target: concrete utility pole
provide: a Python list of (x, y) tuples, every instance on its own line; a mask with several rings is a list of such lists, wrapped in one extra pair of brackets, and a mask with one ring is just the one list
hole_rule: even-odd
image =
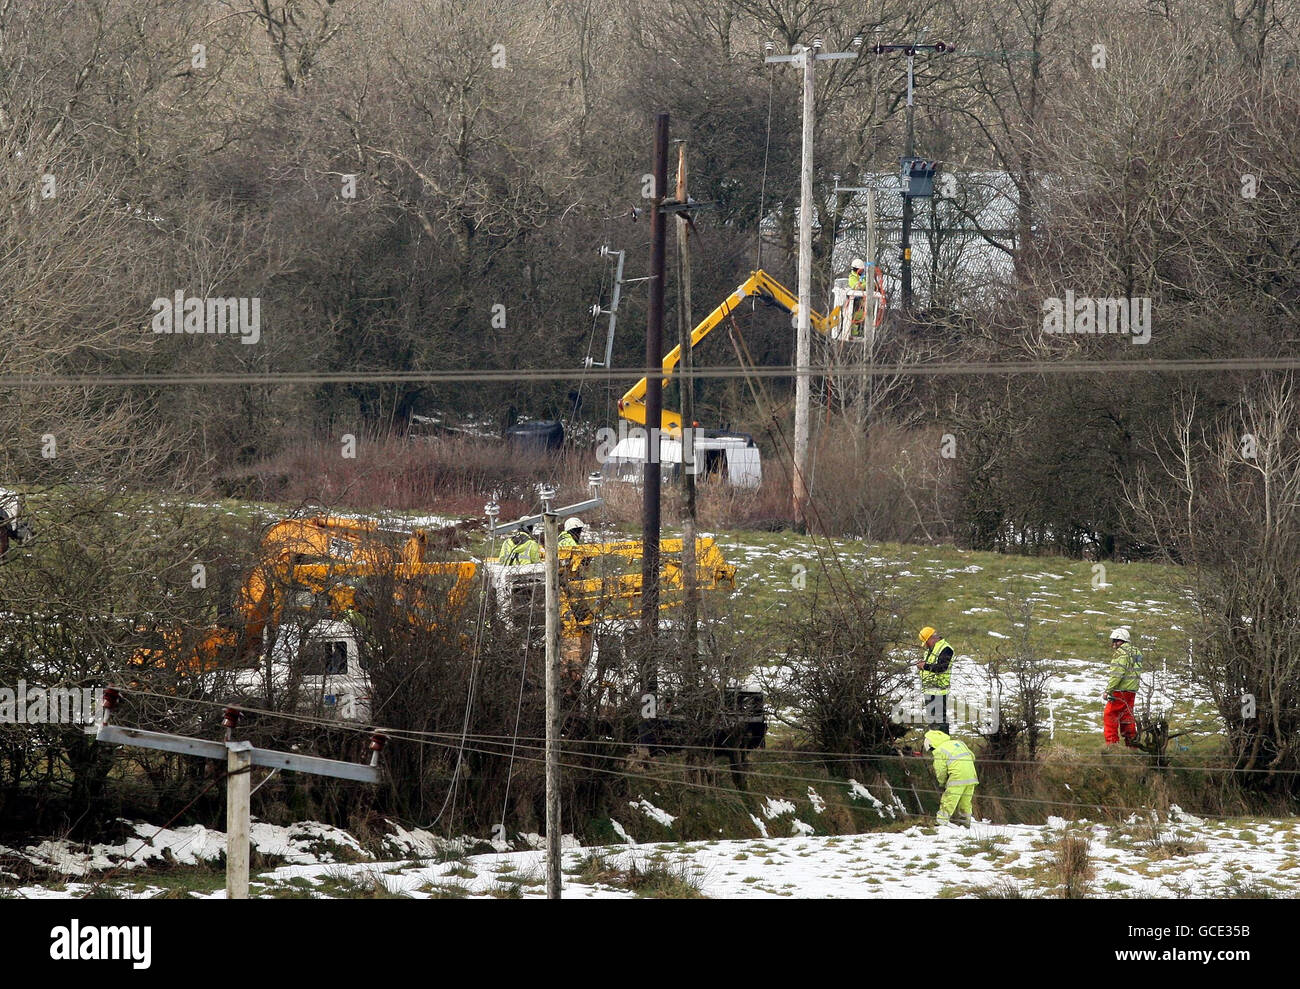
[[(811, 310), (813, 178), (815, 111), (815, 61), (857, 57), (863, 39), (858, 35), (853, 42), (854, 51), (820, 54), (823, 42), (818, 37), (810, 46), (803, 46), (799, 52), (786, 56), (767, 55), (765, 63), (798, 62), (804, 69), (798, 275), (798, 308), (796, 324), (796, 396), (794, 433), (793, 510), (796, 525), (800, 531), (806, 531), (808, 494), (807, 485), (810, 423), (811, 367), (810, 314)], [(770, 52), (772, 48), (770, 42), (765, 49)]]
[(801, 531), (806, 530), (808, 493), (806, 485), (810, 426), (810, 331), (812, 256), (812, 229), (813, 153), (815, 120), (814, 87), (816, 52), (821, 46), (818, 40), (812, 48), (805, 47), (802, 53), (804, 70), (798, 274), (798, 304), (796, 350), (796, 395), (794, 437), (793, 510), (796, 524)]
[[(678, 314), (680, 359), (679, 380), (683, 424), (681, 469), (685, 506), (683, 526), (682, 564), (685, 595), (685, 648), (688, 658), (694, 655), (698, 608), (698, 586), (696, 570), (696, 533), (695, 438), (692, 335), (690, 247), (689, 241), (690, 223), (689, 214), (679, 212), (677, 222), (678, 271)], [(686, 141), (680, 141), (675, 199), (681, 208), (688, 202)]]
[[(875, 326), (879, 308), (879, 300), (876, 294), (875, 285), (877, 246), (877, 199), (875, 186), (843, 186), (839, 184), (840, 175), (836, 174), (834, 194), (864, 194), (867, 200), (866, 239), (865, 257), (870, 270), (864, 315), (863, 338), (867, 346), (867, 358), (862, 371), (863, 378), (856, 401), (859, 406), (866, 405), (861, 415), (862, 423), (866, 423), (866, 415), (871, 406), (869, 391), (873, 381), (871, 372), (875, 343)], [(837, 229), (844, 230), (845, 226), (841, 225)]]
[(544, 514), (545, 582), (545, 773), (547, 899), (559, 899), (561, 895), (561, 840), (562, 834), (559, 773), (560, 699), (560, 613), (558, 548), (559, 516), (553, 511)]
[[(867, 189), (867, 252), (866, 259), (869, 266), (870, 278), (868, 302), (865, 315), (865, 331), (867, 335), (868, 361), (869, 368), (873, 368), (876, 337), (876, 322), (879, 304), (875, 289), (876, 260), (877, 252), (876, 217), (876, 191), (873, 186)], [(867, 372), (864, 390), (867, 394), (867, 403), (864, 412), (864, 421), (869, 424), (874, 398), (874, 374)]]
[(645, 402), (646, 410), (647, 444), (643, 492), (642, 627), (648, 637), (657, 633), (659, 602), (661, 466), (660, 461), (660, 432), (662, 425), (662, 389), (663, 329), (666, 257), (666, 218), (661, 207), (665, 197), (669, 136), (669, 113), (661, 112), (655, 118), (654, 167), (654, 192), (651, 210), (651, 255), (646, 337), (647, 388)]

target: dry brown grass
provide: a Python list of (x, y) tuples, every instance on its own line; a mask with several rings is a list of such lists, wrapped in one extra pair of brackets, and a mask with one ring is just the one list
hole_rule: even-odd
[(1090, 840), (1085, 834), (1067, 830), (1059, 839), (1052, 861), (1053, 870), (1058, 883), (1061, 898), (1087, 898), (1091, 891), (1091, 883), (1097, 873), (1092, 862)]

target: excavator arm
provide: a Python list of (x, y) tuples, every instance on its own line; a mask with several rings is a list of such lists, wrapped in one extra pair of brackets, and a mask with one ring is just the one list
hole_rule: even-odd
[[(226, 662), (240, 663), (261, 650), (266, 627), (281, 622), (286, 604), (282, 591), (294, 588), (326, 601), (331, 614), (340, 615), (355, 606), (357, 586), (381, 574), (393, 578), (397, 601), (418, 625), (426, 609), (438, 613), (420, 585), (432, 578), (447, 582), (446, 597), (453, 607), (464, 603), (473, 587), (478, 566), (470, 561), (427, 561), (428, 532), (419, 528), (410, 533), (399, 548), (381, 541), (382, 528), (370, 521), (324, 515), (279, 520), (262, 537), (262, 558), (246, 577), (239, 591), (236, 606), (240, 622), (237, 628), (216, 627), (203, 633), (182, 666), (191, 670), (207, 670)], [(158, 649), (140, 649), (134, 662), (150, 664), (164, 654)], [(163, 635), (168, 651), (181, 648), (181, 634), (174, 630)]]
[[(756, 271), (695, 327), (690, 336), (690, 347), (694, 348), (747, 298), (756, 297), (791, 313), (797, 312), (798, 298), (771, 275), (761, 269)], [(648, 379), (644, 376), (618, 401), (618, 411), (623, 418), (642, 425), (646, 424), (647, 413), (645, 403)], [(839, 308), (826, 317), (815, 311), (810, 311), (810, 325), (819, 332), (828, 335), (839, 320)], [(680, 414), (665, 409), (662, 413), (660, 429), (664, 435), (680, 436), (683, 424)], [(663, 358), (662, 367), (664, 381), (668, 379), (681, 359), (682, 349), (680, 343)]]

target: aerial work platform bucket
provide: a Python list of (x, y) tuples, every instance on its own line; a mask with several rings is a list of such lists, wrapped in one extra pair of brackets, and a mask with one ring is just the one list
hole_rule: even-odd
[(871, 290), (849, 289), (847, 277), (836, 278), (833, 288), (833, 311), (838, 311), (838, 318), (831, 328), (830, 336), (837, 341), (858, 342), (865, 343), (874, 338), (874, 330), (882, 324), (887, 303), (887, 297), (884, 291), (883, 274), (878, 266), (872, 265), (872, 281), (874, 286)]

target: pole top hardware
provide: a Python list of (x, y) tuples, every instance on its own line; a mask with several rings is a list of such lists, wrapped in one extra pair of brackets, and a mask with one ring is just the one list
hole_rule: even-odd
[(871, 47), (871, 52), (878, 55), (900, 52), (910, 57), (924, 51), (931, 51), (937, 54), (944, 54), (956, 50), (939, 40), (932, 44), (900, 43), (879, 43)]
[(673, 214), (692, 213), (699, 209), (716, 206), (718, 201), (699, 201), (690, 198), (684, 203), (674, 199), (666, 199), (661, 202), (659, 209), (661, 213)]

